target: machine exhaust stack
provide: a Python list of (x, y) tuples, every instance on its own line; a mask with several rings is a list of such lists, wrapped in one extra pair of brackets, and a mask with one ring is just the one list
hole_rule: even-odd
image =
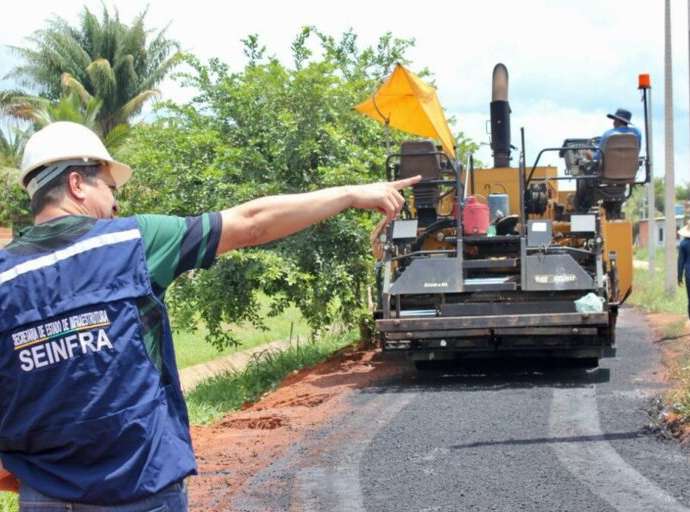
[[(382, 350), (404, 352), (421, 370), (438, 361), (464, 361), (463, 366), (476, 359), (538, 357), (578, 359), (581, 367), (597, 367), (600, 358), (615, 356), (615, 327), (619, 309), (633, 289), (633, 229), (621, 210), (635, 186), (648, 182), (637, 179), (642, 161), (651, 166), (651, 145), (646, 160), (640, 158), (640, 143), (636, 133), (613, 133), (602, 146), (590, 138), (566, 139), (561, 146), (538, 149), (533, 165), (526, 164), (524, 128), (519, 152), (511, 143), (507, 66), (499, 63), (492, 70), (491, 127), (493, 168), (475, 168), (471, 155), (466, 173), (428, 141), (402, 141), (400, 153), (388, 156), (385, 167), (390, 180), (422, 173), (426, 180), (407, 195), (403, 216), (375, 233), (377, 304), (373, 312)], [(646, 105), (645, 127), (650, 128), (650, 78), (643, 74), (639, 83)], [(567, 173), (563, 176), (555, 165), (539, 165), (542, 155), (551, 152), (564, 159)], [(589, 153), (599, 149), (603, 158), (594, 163)], [(577, 187), (558, 187), (563, 180), (575, 181)], [(413, 144), (423, 145), (423, 151), (409, 152)], [(433, 195), (425, 187), (434, 187)], [(510, 159), (515, 149), (515, 163)]]
[(494, 68), (492, 82), (492, 100), (490, 104), (491, 122), (491, 147), (493, 152), (494, 162), (494, 167), (509, 167), (511, 157), (510, 108), (508, 100), (508, 72), (506, 66), (499, 62)]

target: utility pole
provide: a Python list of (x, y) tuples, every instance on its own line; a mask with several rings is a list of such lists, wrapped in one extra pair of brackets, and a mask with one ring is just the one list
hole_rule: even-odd
[(665, 0), (665, 63), (664, 67), (665, 81), (665, 177), (665, 226), (664, 230), (665, 246), (665, 263), (666, 268), (665, 291), (670, 297), (675, 295), (677, 285), (676, 252), (675, 200), (674, 159), (673, 110), (672, 63), (671, 26), (670, 0)]
[(658, 232), (656, 224), (656, 213), (653, 162), (653, 138), (652, 134), (653, 118), (652, 114), (651, 81), (645, 90), (640, 82), (640, 87), (642, 90), (645, 113), (645, 126), (646, 138), (645, 142), (646, 152), (646, 171), (648, 174), (649, 181), (646, 187), (647, 226), (648, 270), (650, 277), (654, 278), (655, 268), (655, 262)]

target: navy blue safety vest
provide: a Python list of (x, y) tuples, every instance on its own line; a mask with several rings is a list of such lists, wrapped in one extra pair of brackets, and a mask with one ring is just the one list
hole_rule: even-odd
[(180, 387), (167, 317), (164, 310), (163, 370), (159, 371), (149, 357), (145, 348), (137, 301), (153, 295), (140, 232), (135, 218), (96, 221), (91, 230), (67, 246), (51, 252), (17, 255), (0, 250), (0, 457), (6, 468), (37, 491), (56, 499), (104, 505), (124, 503), (150, 495), (196, 472), (186, 409)]

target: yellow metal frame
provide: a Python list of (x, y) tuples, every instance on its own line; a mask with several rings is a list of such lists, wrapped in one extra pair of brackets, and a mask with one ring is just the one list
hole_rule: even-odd
[[(632, 224), (625, 220), (607, 220), (603, 208), (601, 214), (601, 231), (604, 247), (603, 259), (606, 273), (611, 269), (610, 253), (616, 253), (617, 295), (609, 298), (613, 301), (621, 302), (631, 292), (633, 271), (632, 258)], [(468, 183), (468, 195), (474, 195), (486, 203), (489, 194), (508, 194), (510, 214), (518, 214), (520, 206), (519, 170), (515, 168), (492, 168), (488, 169), (475, 169), (474, 180), (475, 189)], [(558, 191), (558, 181), (550, 180), (547, 182), (548, 207), (543, 215), (530, 215), (530, 218), (554, 218), (556, 202), (562, 205), (569, 211), (573, 210), (573, 191)], [(533, 176), (533, 181), (557, 176), (557, 167), (536, 167)], [(439, 202), (437, 210), (440, 215), (450, 215), (455, 201), (453, 195), (448, 195)], [(426, 240), (423, 246), (423, 250), (446, 249), (452, 248), (448, 243), (431, 238)], [(570, 231), (570, 222), (553, 221), (553, 234), (566, 233)], [(560, 243), (577, 246), (579, 242), (563, 239)], [(408, 202), (410, 208), (414, 210), (413, 196), (409, 195)]]
[(602, 220), (602, 235), (604, 246), (604, 262), (609, 270), (611, 265), (609, 255), (611, 253), (615, 253), (616, 257), (616, 270), (618, 278), (618, 291), (617, 296), (612, 299), (619, 302), (629, 294), (632, 289), (633, 266), (632, 249), (633, 245), (632, 228), (631, 222), (624, 220)]

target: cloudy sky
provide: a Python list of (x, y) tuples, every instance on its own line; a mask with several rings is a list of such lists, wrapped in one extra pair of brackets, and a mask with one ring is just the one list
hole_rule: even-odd
[[(416, 39), (416, 46), (410, 53), (412, 71), (427, 67), (434, 73), (441, 101), (448, 114), (456, 116), (457, 126), (477, 142), (487, 142), (486, 123), (489, 113), (491, 70), (498, 61), (509, 67), (513, 144), (518, 145), (520, 126), (525, 126), (528, 162), (535, 158), (539, 147), (558, 146), (565, 138), (597, 136), (612, 124), (604, 115), (621, 106), (632, 111), (633, 121), (642, 126), (642, 106), (637, 88), (638, 73), (652, 74), (654, 118), (653, 129), (655, 175), (664, 173), (663, 0), (529, 0), (519, 1), (503, 0), (440, 2), (435, 3), (380, 0), (330, 2), (311, 0), (230, 2), (149, 0), (148, 26), (160, 28), (170, 23), (169, 35), (181, 42), (183, 48), (203, 58), (218, 57), (240, 70), (244, 63), (239, 39), (256, 32), (271, 53), (288, 62), (290, 44), (303, 25), (312, 25), (335, 36), (352, 27), (364, 45), (374, 43), (381, 34), (390, 30), (396, 37)], [(672, 0), (675, 151), (676, 182), (690, 182), (690, 145), (688, 81), (688, 9), (686, 0)], [(55, 14), (74, 22), (83, 4), (99, 11), (101, 0), (62, 0), (58, 2), (26, 0), (12, 4), (12, 14), (0, 20), (0, 45), (25, 45), (27, 35), (43, 26), (45, 19)], [(128, 22), (146, 4), (133, 0), (106, 0), (106, 5), (117, 7), (123, 20)], [(0, 52), (0, 75), (4, 76), (16, 62), (12, 54), (3, 48)], [(163, 96), (181, 101), (186, 93), (169, 81), (162, 86)], [(489, 163), (490, 151), (483, 145), (478, 156)], [(544, 162), (558, 164), (556, 156)]]

